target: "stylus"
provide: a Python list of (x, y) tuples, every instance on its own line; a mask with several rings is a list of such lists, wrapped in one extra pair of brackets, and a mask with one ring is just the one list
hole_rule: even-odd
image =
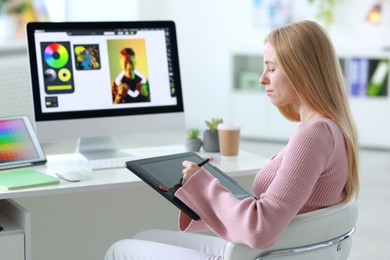
[(207, 163), (208, 162), (213, 160), (213, 157), (208, 157), (210, 158), (207, 158), (203, 161), (197, 164), (200, 168), (201, 167)]
[[(158, 186), (159, 190), (164, 191), (162, 192), (174, 191), (174, 192), (179, 188), (180, 188), (182, 184), (182, 178), (181, 178), (178, 184), (174, 185), (173, 187), (169, 188), (162, 184), (159, 184)], [(210, 158), (207, 158), (203, 161), (197, 164), (200, 168), (208, 162), (213, 160), (213, 157), (208, 157)]]

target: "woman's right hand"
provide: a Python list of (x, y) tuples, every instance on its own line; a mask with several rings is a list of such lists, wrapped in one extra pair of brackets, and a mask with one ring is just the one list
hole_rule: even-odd
[(183, 175), (181, 184), (183, 185), (189, 178), (197, 172), (200, 168), (196, 163), (189, 161), (183, 161), (182, 165), (184, 168), (182, 171), (182, 173)]

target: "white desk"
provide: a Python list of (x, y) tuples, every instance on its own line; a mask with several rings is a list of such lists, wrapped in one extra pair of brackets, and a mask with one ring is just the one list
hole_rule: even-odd
[[(110, 169), (91, 171), (84, 169), (80, 165), (81, 155), (76, 153), (71, 154), (60, 154), (47, 156), (48, 161), (46, 165), (35, 166), (30, 168), (54, 176), (56, 172), (64, 171), (64, 169), (73, 170), (80, 170), (83, 175), (83, 180), (79, 182), (69, 182), (61, 180), (60, 185), (43, 186), (41, 187), (7, 191), (0, 191), (0, 199), (9, 199), (25, 197), (54, 195), (56, 194), (80, 192), (102, 189), (128, 188), (145, 184), (140, 179), (125, 168)], [(252, 154), (241, 150), (238, 157), (224, 157), (217, 153), (200, 153), (201, 157), (213, 156), (214, 160), (210, 162), (232, 177), (250, 175), (254, 174), (266, 163), (267, 159)], [(129, 154), (133, 155), (137, 158), (141, 158), (165, 155), (183, 152), (186, 152), (183, 146), (178, 145), (176, 146), (165, 146), (153, 148), (143, 148), (130, 150), (126, 150)]]
[[(130, 237), (137, 231), (148, 228), (161, 228), (176, 229), (177, 209), (147, 186), (137, 177), (125, 168), (108, 170), (86, 171), (81, 182), (70, 182), (62, 181), (57, 185), (10, 191), (0, 191), (0, 200), (12, 199), (31, 213), (32, 238), (30, 248), (32, 259), (46, 260), (91, 259), (102, 259), (105, 251), (111, 243), (123, 238)], [(222, 157), (218, 154), (200, 154), (205, 157), (211, 155), (215, 158), (212, 163), (231, 176), (237, 178), (241, 176), (252, 176), (269, 160), (241, 150), (238, 157)], [(47, 164), (33, 167), (32, 168), (50, 175), (65, 169), (79, 169), (81, 155), (74, 154), (63, 154), (49, 155)], [(182, 145), (126, 150), (138, 158), (172, 154), (186, 151)], [(31, 259), (28, 255), (26, 259)]]

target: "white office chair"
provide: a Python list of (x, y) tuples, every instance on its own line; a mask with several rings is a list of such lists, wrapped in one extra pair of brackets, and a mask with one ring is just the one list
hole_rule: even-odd
[[(352, 246), (352, 236), (354, 232), (358, 214), (358, 210), (356, 201), (350, 201), (341, 204), (296, 216), (283, 232), (276, 243), (270, 248), (266, 250), (254, 249), (244, 245), (234, 244), (228, 242), (225, 251), (224, 260), (266, 260), (270, 259), (281, 260), (347, 260)], [(135, 239), (148, 240), (161, 243), (165, 243), (167, 239), (172, 234), (173, 240), (178, 239), (177, 235), (177, 231), (159, 230), (144, 230), (134, 236)], [(187, 233), (181, 235), (186, 236), (190, 239), (203, 239), (201, 234)]]
[(352, 246), (352, 236), (354, 232), (358, 214), (358, 209), (356, 201), (350, 201), (341, 204), (300, 215), (294, 218), (275, 244), (270, 248), (266, 250), (254, 249), (244, 245), (240, 245), (229, 243), (225, 252), (225, 260), (261, 260), (265, 259), (290, 260), (347, 260)]

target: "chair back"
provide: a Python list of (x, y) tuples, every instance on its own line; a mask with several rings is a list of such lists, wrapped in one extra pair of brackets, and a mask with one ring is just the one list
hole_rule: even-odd
[(357, 220), (358, 212), (357, 202), (352, 200), (347, 202), (338, 204), (333, 206), (296, 216), (282, 234), (276, 243), (270, 248), (266, 250), (254, 249), (244, 245), (238, 245), (229, 243), (225, 252), (225, 260), (242, 259), (258, 260), (269, 259), (278, 256), (277, 260), (303, 260), (307, 259), (324, 260), (347, 260), (352, 246), (352, 236), (354, 232)]

